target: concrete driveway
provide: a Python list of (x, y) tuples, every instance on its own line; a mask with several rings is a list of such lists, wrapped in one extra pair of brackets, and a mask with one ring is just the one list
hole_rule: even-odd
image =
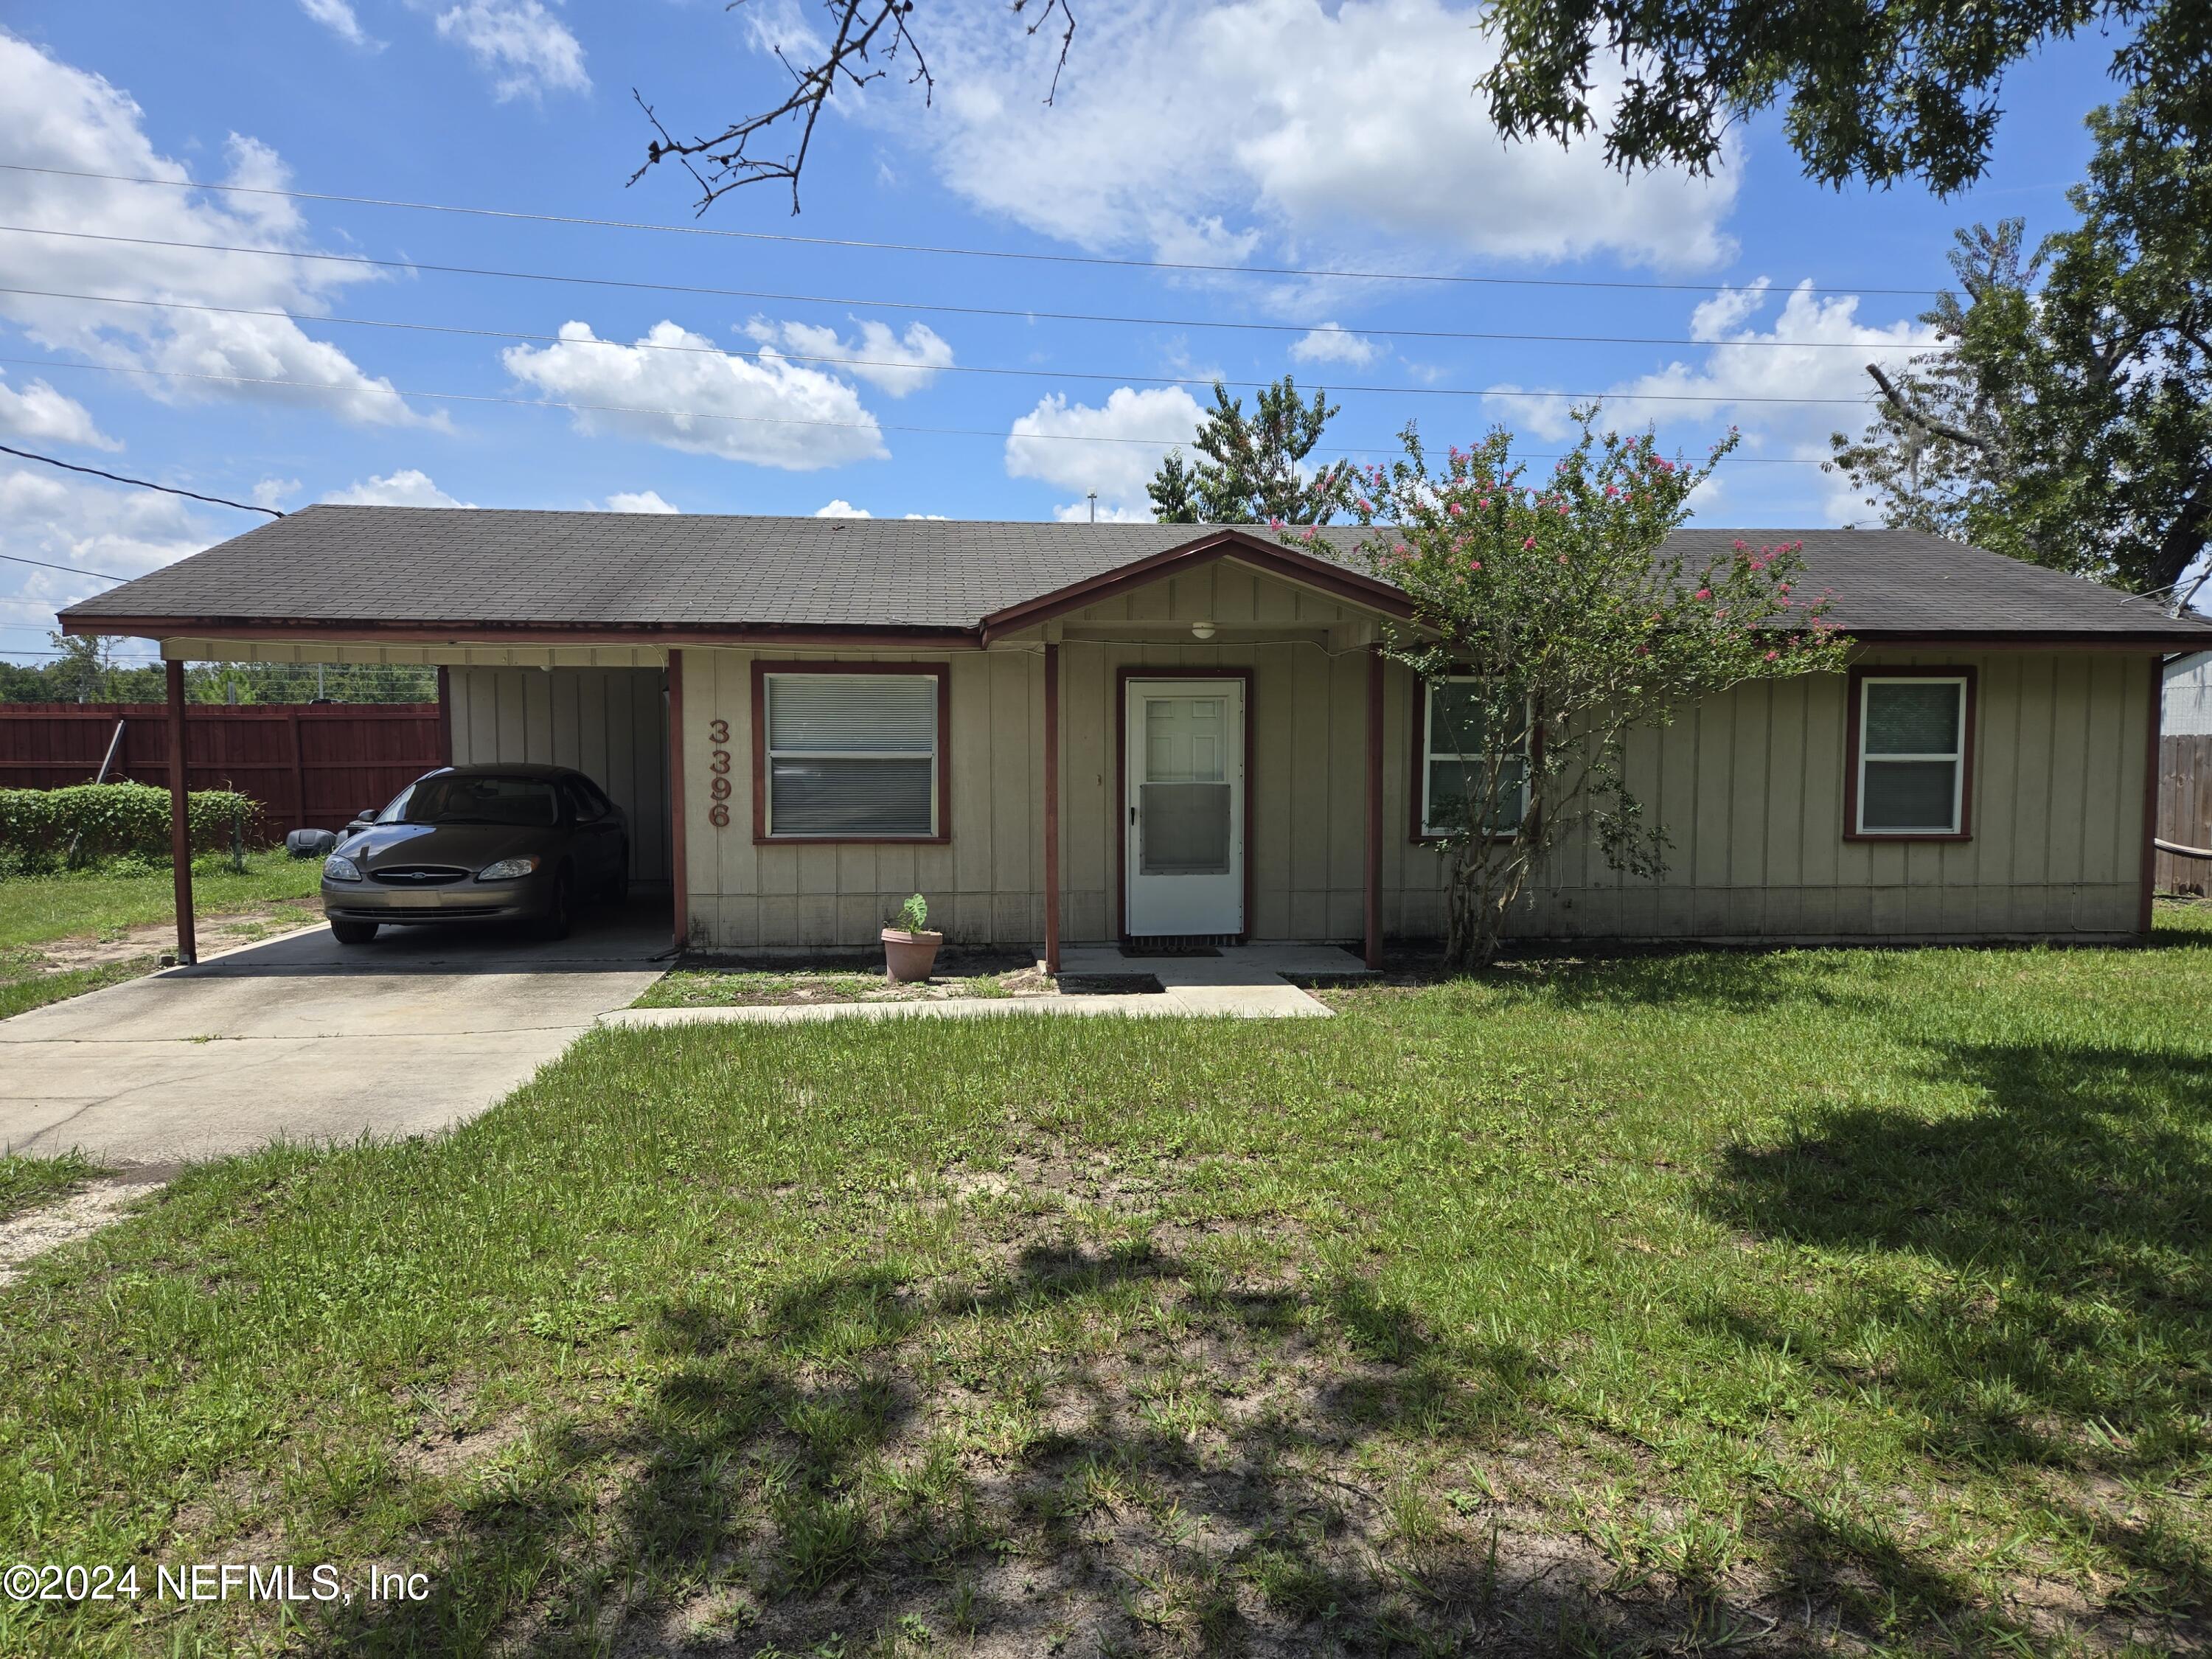
[(370, 946), (343, 949), (320, 927), (0, 1021), (0, 1151), (50, 1154), (76, 1148), (112, 1163), (162, 1164), (248, 1152), (279, 1137), (319, 1143), (435, 1131), (476, 1114), (526, 1080), (603, 1013), (630, 1003), (661, 971), (670, 930), (665, 905), (586, 912), (570, 939), (554, 944), (459, 928), (388, 931)]

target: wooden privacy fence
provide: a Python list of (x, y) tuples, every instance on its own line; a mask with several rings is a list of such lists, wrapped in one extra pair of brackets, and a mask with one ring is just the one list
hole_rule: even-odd
[[(2212, 734), (2161, 737), (2160, 746), (2160, 767), (2157, 839), (2195, 848), (2212, 848)], [(2187, 858), (2160, 851), (2156, 855), (2154, 882), (2158, 891), (2203, 895), (2212, 891), (2212, 860)]]
[[(185, 726), (188, 787), (237, 789), (263, 803), (264, 832), (272, 839), (295, 827), (340, 829), (364, 805), (383, 803), (422, 772), (446, 762), (446, 732), (438, 703), (187, 706)], [(162, 704), (0, 704), (0, 787), (49, 788), (89, 782), (95, 777), (119, 720), (124, 730), (108, 778), (168, 787), (167, 709)]]

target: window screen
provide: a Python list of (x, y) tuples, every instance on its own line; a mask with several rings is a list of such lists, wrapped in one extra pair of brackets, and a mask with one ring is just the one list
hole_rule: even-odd
[(1956, 678), (1868, 678), (1862, 684), (1858, 832), (1872, 834), (1959, 834), (1962, 829), (1963, 757), (1966, 730), (1966, 681)]
[(937, 833), (937, 761), (939, 680), (934, 674), (814, 674), (766, 675), (767, 823), (769, 835), (834, 838), (932, 836)]
[[(1426, 683), (1426, 750), (1423, 761), (1423, 834), (1440, 836), (1454, 833), (1467, 826), (1469, 795), (1482, 787), (1488, 723), (1479, 680), (1457, 678)], [(1527, 781), (1527, 722), (1524, 716), (1510, 738), (1517, 752), (1504, 760), (1495, 795), (1485, 818), (1486, 831), (1493, 836), (1512, 834), (1525, 815)]]

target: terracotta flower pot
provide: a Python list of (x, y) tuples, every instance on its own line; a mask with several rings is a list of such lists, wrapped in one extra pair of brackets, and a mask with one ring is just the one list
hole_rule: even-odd
[(886, 952), (888, 978), (896, 984), (927, 981), (944, 937), (940, 932), (913, 932), (887, 927), (880, 932)]

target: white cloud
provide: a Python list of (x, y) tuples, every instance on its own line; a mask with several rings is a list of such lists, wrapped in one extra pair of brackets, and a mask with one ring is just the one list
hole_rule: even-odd
[(110, 451), (119, 450), (124, 446), (100, 431), (93, 416), (84, 406), (58, 391), (43, 380), (33, 380), (21, 392), (5, 384), (5, 370), (0, 370), (0, 430), (22, 438)]
[[(1434, 0), (1250, 0), (1209, 6), (1130, 0), (1120, 7), (1085, 11), (1077, 51), (1049, 107), (1042, 101), (1060, 43), (1050, 27), (1030, 35), (994, 6), (964, 9), (933, 18), (930, 45), (937, 107), (911, 127), (951, 189), (984, 210), (1086, 248), (1146, 250), (1167, 258), (1240, 262), (1269, 242), (1310, 264), (1355, 256), (1364, 264), (1431, 261), (1444, 254), (1548, 261), (1603, 254), (1653, 266), (1709, 266), (1733, 252), (1722, 227), (1736, 196), (1732, 169), (1703, 180), (1674, 170), (1625, 178), (1606, 166), (1599, 142), (1504, 143), (1472, 85), (1496, 55), (1474, 9)], [(908, 119), (907, 100), (884, 94), (854, 105), (864, 118)]]
[(1335, 362), (1354, 367), (1366, 367), (1382, 355), (1382, 348), (1374, 341), (1346, 330), (1333, 320), (1307, 332), (1289, 348), (1291, 358), (1305, 362)]
[[(130, 579), (204, 549), (220, 537), (207, 518), (179, 497), (25, 468), (0, 471), (0, 524), (6, 524), (8, 550), (51, 563)], [(55, 611), (113, 586), (95, 577), (15, 564), (0, 566), (0, 619), (18, 628), (52, 629)]]
[(252, 487), (250, 498), (256, 505), (274, 509), (280, 507), (283, 501), (297, 493), (301, 487), (301, 480), (280, 478), (272, 476), (261, 478)]
[(902, 337), (881, 321), (859, 321), (860, 337), (848, 343), (834, 328), (797, 322), (756, 319), (747, 324), (746, 333), (764, 345), (778, 345), (794, 356), (823, 361), (824, 368), (840, 369), (896, 398), (923, 389), (934, 379), (937, 371), (953, 364), (953, 348), (924, 323), (912, 322)]
[[(584, 66), (584, 51), (574, 34), (537, 0), (463, 0), (437, 15), (436, 29), (441, 37), (462, 46), (482, 70), (493, 77), (495, 95), (502, 102), (521, 96), (538, 97), (548, 91), (587, 92), (592, 83)], [(413, 0), (418, 9), (425, 9), (428, 0)]]
[(439, 488), (429, 477), (419, 469), (407, 468), (380, 477), (373, 477), (323, 497), (327, 503), (344, 505), (374, 505), (447, 508), (471, 508), (475, 504), (461, 501)]
[(851, 386), (824, 373), (788, 362), (770, 349), (755, 360), (720, 354), (711, 341), (665, 320), (634, 345), (599, 342), (587, 324), (564, 323), (558, 343), (541, 349), (517, 345), (501, 354), (508, 372), (554, 399), (613, 408), (575, 410), (574, 424), (586, 434), (614, 433), (690, 453), (794, 471), (817, 470), (887, 455), (877, 422)]
[[(1743, 288), (1723, 291), (1693, 308), (1689, 323), (1692, 337), (1711, 343), (1695, 364), (1679, 361), (1604, 390), (1603, 423), (1625, 427), (1693, 428), (1710, 436), (1733, 421), (1743, 428), (1742, 457), (1759, 456), (1810, 463), (1828, 458), (1828, 434), (1839, 428), (1855, 433), (1865, 422), (1863, 413), (1827, 403), (1796, 404), (1761, 399), (1863, 399), (1871, 387), (1863, 367), (1869, 360), (1893, 362), (1936, 344), (1933, 329), (1906, 319), (1881, 325), (1858, 320), (1859, 295), (1819, 295), (1807, 282), (1790, 292), (1771, 329), (1761, 331), (1752, 321), (1772, 297), (1766, 278)], [(1498, 386), (1485, 401), (1497, 417), (1522, 433), (1554, 441), (1567, 434), (1569, 398), (1561, 393), (1534, 398), (1497, 396), (1520, 388)], [(1848, 517), (1856, 501), (1841, 477), (1824, 477), (1809, 467), (1771, 469), (1820, 477), (1830, 518)], [(1718, 480), (1698, 502), (1713, 505)]]
[(324, 27), (349, 45), (368, 49), (380, 49), (381, 43), (372, 40), (363, 31), (349, 0), (300, 0), (301, 9), (310, 19)]
[(682, 509), (660, 496), (657, 491), (647, 489), (637, 492), (618, 492), (611, 494), (606, 499), (605, 510), (617, 513), (664, 514), (679, 514)]
[(873, 515), (869, 510), (854, 507), (852, 503), (842, 498), (835, 498), (816, 511), (812, 516), (822, 519), (871, 519)]
[[(201, 244), (228, 244), (304, 251), (311, 245), (295, 204), (276, 195), (210, 200), (186, 191), (23, 173), (0, 173), (0, 222), (183, 244), (159, 246), (23, 234), (0, 237), (0, 289), (31, 289), (221, 305), (311, 315), (359, 273), (302, 261), (207, 251)], [(330, 391), (230, 384), (220, 379), (143, 379), (150, 395), (178, 404), (218, 398), (286, 403), (326, 410), (353, 422), (390, 424), (420, 421), (384, 380), (366, 374), (339, 348), (310, 338), (291, 316), (248, 317), (165, 310), (155, 305), (104, 305), (0, 292), (0, 312), (44, 348), (76, 351), (116, 366), (316, 383)], [(107, 81), (59, 62), (16, 38), (0, 33), (0, 154), (35, 167), (182, 181), (189, 176), (182, 165), (156, 152), (143, 132), (139, 106)], [(229, 183), (283, 186), (289, 175), (273, 150), (235, 134), (228, 140)]]
[(1053, 509), (1054, 520), (1064, 523), (1150, 523), (1154, 521), (1150, 510), (1127, 505), (1099, 503), (1094, 514), (1092, 503), (1086, 500), (1057, 505)]
[(1015, 420), (1006, 447), (1005, 465), (1010, 477), (1036, 478), (1065, 489), (1098, 492), (1102, 520), (1128, 513), (1147, 520), (1146, 488), (1170, 449), (1190, 445), (1202, 418), (1200, 406), (1182, 387), (1146, 389), (1116, 388), (1101, 408), (1070, 404), (1063, 393), (1049, 393), (1028, 414)]

